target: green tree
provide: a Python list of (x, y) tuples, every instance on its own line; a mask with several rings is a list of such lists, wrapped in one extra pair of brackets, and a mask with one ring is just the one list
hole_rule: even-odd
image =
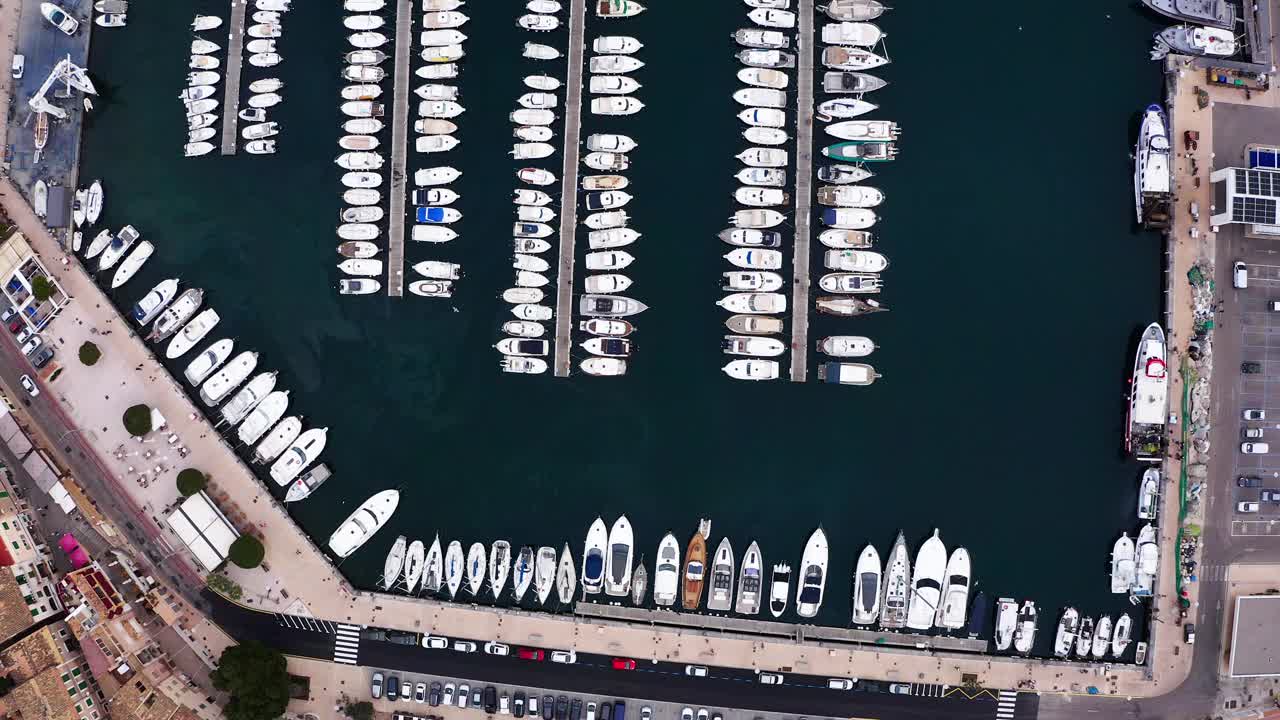
[(80, 361), (87, 366), (91, 366), (97, 363), (101, 357), (101, 352), (98, 346), (92, 342), (86, 341), (80, 347), (78, 353)]
[(361, 701), (363, 702), (349, 703), (344, 707), (344, 713), (353, 720), (372, 720), (374, 711), (372, 703), (367, 701)]
[(228, 557), (231, 562), (244, 569), (251, 569), (257, 567), (263, 559), (265, 552), (263, 545), (255, 536), (245, 534), (238, 537), (229, 548)]
[(140, 404), (129, 407), (123, 414), (123, 423), (126, 429), (132, 436), (139, 437), (145, 436), (152, 431), (151, 409), (146, 404)]
[(228, 693), (229, 697), (223, 709), (227, 720), (275, 720), (284, 713), (289, 699), (289, 678), (284, 655), (253, 640), (225, 649), (211, 678), (215, 688)]
[(207, 477), (200, 471), (194, 468), (188, 468), (181, 471), (177, 476), (176, 480), (177, 488), (184, 497), (188, 497), (201, 491), (207, 486)]
[(56, 288), (52, 282), (44, 275), (37, 275), (31, 280), (32, 293), (35, 299), (39, 302), (45, 302), (56, 292)]

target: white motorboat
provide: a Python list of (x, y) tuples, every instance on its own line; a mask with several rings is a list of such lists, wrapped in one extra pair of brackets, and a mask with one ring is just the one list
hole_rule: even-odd
[(247, 140), (257, 140), (277, 135), (279, 131), (277, 122), (265, 122), (246, 126), (242, 131), (242, 137)]
[(735, 335), (726, 335), (722, 343), (722, 349), (725, 354), (742, 356), (765, 357), (775, 357), (783, 354), (787, 346), (778, 339), (757, 336)]
[(221, 26), (223, 21), (221, 17), (206, 15), (196, 15), (191, 25), (192, 32), (201, 32), (217, 28)]
[(789, 83), (789, 77), (786, 73), (772, 69), (748, 67), (738, 71), (737, 76), (740, 81), (752, 86), (780, 91), (788, 87)]
[(175, 332), (194, 315), (203, 302), (203, 290), (192, 288), (181, 294), (174, 303), (161, 313), (153, 326), (151, 333), (147, 336), (146, 340), (163, 340)]
[(832, 19), (844, 21), (864, 21), (876, 19), (887, 9), (879, 0), (830, 0), (827, 5), (819, 6), (819, 9)]
[(113, 275), (111, 285), (113, 289), (118, 288), (130, 280), (152, 255), (155, 247), (148, 241), (141, 241), (134, 249), (120, 264)]
[(368, 278), (341, 278), (338, 282), (339, 295), (370, 295), (379, 292), (382, 288), (380, 281)]
[(266, 120), (266, 110), (262, 108), (246, 108), (239, 111), (238, 115), (239, 119), (248, 122), (261, 122)]
[(557, 29), (560, 25), (559, 19), (554, 16), (534, 13), (529, 13), (519, 17), (517, 23), (522, 29), (538, 32), (548, 32)]
[(750, 48), (741, 51), (736, 54), (737, 59), (746, 66), (768, 68), (789, 68), (795, 66), (795, 58), (793, 54), (774, 49), (758, 49)]
[(537, 186), (545, 186), (553, 184), (556, 180), (556, 176), (549, 171), (538, 168), (523, 168), (517, 171), (517, 177), (523, 182)]
[(282, 96), (277, 93), (264, 93), (260, 94), (251, 95), (248, 100), (249, 106), (255, 108), (262, 108), (264, 109), (272, 107), (278, 104), (283, 100)]
[(816, 615), (823, 601), (827, 572), (828, 557), (829, 553), (827, 539), (821, 526), (816, 529), (807, 542), (800, 566), (800, 578), (797, 589), (796, 606), (797, 614), (803, 618), (810, 618)]
[(823, 74), (823, 92), (832, 93), (851, 93), (860, 95), (881, 89), (889, 84), (884, 80), (876, 76), (860, 72), (830, 71)]
[(349, 189), (343, 192), (342, 198), (343, 202), (352, 205), (361, 206), (374, 205), (380, 202), (381, 196), (379, 190), (369, 189)]
[(384, 490), (370, 497), (345, 520), (341, 523), (328, 540), (328, 546), (332, 552), (340, 558), (348, 557), (366, 542), (382, 527), (395, 511), (398, 505), (400, 494), (398, 490)]
[(752, 186), (745, 186), (737, 189), (734, 195), (735, 200), (739, 203), (751, 207), (768, 207), (786, 205), (790, 200), (789, 194), (780, 189)]
[(497, 540), (492, 545), (489, 556), (489, 571), (490, 587), (494, 601), (498, 600), (505, 586), (512, 563), (510, 543), (506, 540)]
[(864, 22), (841, 22), (827, 24), (823, 26), (821, 33), (821, 42), (828, 45), (844, 45), (860, 47), (872, 47), (879, 43), (885, 35), (878, 27), (873, 24)]
[(628, 357), (631, 353), (633, 347), (631, 341), (625, 338), (597, 337), (591, 337), (579, 344), (583, 349), (595, 356), (608, 357)]
[(208, 40), (197, 38), (191, 42), (190, 50), (190, 54), (195, 55), (207, 55), (220, 51), (220, 46)]
[(606, 95), (627, 95), (640, 89), (642, 85), (631, 77), (623, 75), (593, 75), (589, 80), (588, 88), (590, 93)]
[(440, 261), (421, 261), (412, 266), (414, 271), (426, 278), (453, 280), (459, 279), (462, 275), (461, 266), (455, 263)]
[(816, 113), (819, 118), (825, 120), (831, 118), (854, 118), (876, 110), (879, 106), (859, 98), (839, 98), (821, 102), (816, 109)]
[(634, 256), (623, 250), (590, 252), (585, 257), (587, 269), (592, 271), (607, 270), (617, 270), (624, 269), (632, 264), (635, 260)]
[[(300, 476), (288, 489), (284, 499), (284, 503), (293, 503), (305, 499), (315, 492), (331, 475), (326, 465), (318, 465)], [(418, 567), (419, 574), (422, 567)], [(411, 545), (410, 551), (414, 550)]]
[(559, 79), (543, 74), (525, 76), (523, 79), (524, 84), (528, 87), (535, 90), (547, 92), (551, 92), (556, 90), (562, 85)]
[(554, 137), (554, 133), (549, 127), (543, 126), (521, 126), (513, 129), (513, 136), (527, 142), (545, 142), (550, 140)]
[(785, 91), (761, 87), (749, 87), (740, 89), (734, 92), (733, 99), (738, 103), (749, 107), (770, 108), (778, 109), (786, 106), (787, 100)]
[(427, 135), (416, 138), (414, 147), (416, 152), (427, 154), (433, 153), (446, 152), (456, 147), (459, 143), (458, 139), (450, 135)]
[(865, 208), (828, 208), (822, 212), (820, 218), (825, 226), (840, 229), (863, 230), (873, 226), (878, 221), (878, 217), (872, 210)]
[(544, 142), (524, 142), (513, 144), (510, 154), (515, 160), (534, 159), (538, 159), (548, 157), (555, 152), (555, 148), (551, 145)]
[(620, 175), (588, 175), (583, 177), (582, 186), (584, 190), (619, 190), (628, 187), (629, 183), (628, 179), (624, 176)]
[(785, 170), (776, 168), (752, 168), (748, 167), (738, 171), (735, 176), (737, 180), (745, 185), (765, 187), (775, 187), (780, 188), (785, 186), (787, 178)]
[(468, 587), (471, 594), (478, 597), (483, 587), (486, 575), (486, 550), (482, 543), (476, 542), (471, 545), (468, 551), (466, 563), (466, 572)]
[(514, 255), (512, 267), (517, 270), (522, 270), (542, 273), (548, 271), (550, 266), (546, 260), (532, 255), (518, 253)]
[[(192, 360), (184, 370), (184, 375), (189, 383), (193, 385), (198, 385), (206, 378), (220, 367), (230, 356), (234, 348), (234, 340), (225, 338), (214, 343)], [(239, 430), (241, 440), (249, 445), (258, 440), (257, 436), (245, 441), (246, 425), (242, 424)], [(259, 435), (266, 430), (280, 418), (276, 417), (268, 424), (260, 428)]]
[(593, 250), (611, 249), (630, 245), (640, 237), (641, 233), (630, 228), (612, 228), (608, 229), (588, 232), (589, 247)]
[(757, 8), (787, 9), (790, 5), (790, 0), (744, 0), (749, 7)]
[(733, 600), (734, 556), (731, 543), (728, 537), (724, 537), (720, 542), (712, 559), (710, 575), (710, 585), (707, 602), (707, 609), (713, 611), (726, 612), (731, 609)]
[(626, 515), (613, 521), (613, 528), (609, 529), (609, 544), (604, 563), (604, 594), (615, 597), (625, 597), (631, 586), (631, 576), (632, 554), (635, 550), (635, 538), (631, 532), (631, 524)]
[(344, 10), (351, 12), (376, 12), (382, 9), (385, 5), (385, 0), (344, 0)]
[(822, 231), (819, 235), (819, 240), (824, 246), (834, 249), (863, 249), (870, 248), (873, 244), (873, 236), (871, 232), (866, 231), (850, 230), (834, 228)]
[(514, 111), (509, 115), (509, 119), (515, 124), (523, 126), (543, 126), (551, 124), (555, 119), (555, 113), (549, 110), (541, 109), (521, 108)]
[(274, 67), (280, 64), (282, 57), (279, 53), (255, 53), (249, 56), (248, 61), (251, 66), (262, 68)]
[(1154, 526), (1149, 523), (1141, 528), (1135, 545), (1136, 567), (1136, 577), (1133, 589), (1134, 594), (1140, 596), (1149, 596), (1153, 594), (1159, 559), (1159, 551), (1158, 538)]
[(422, 17), (422, 27), (430, 29), (439, 29), (456, 28), (465, 24), (469, 21), (469, 17), (464, 13), (456, 11), (432, 11), (425, 13)]
[[(179, 99), (188, 103), (208, 98), (212, 96), (216, 91), (215, 87), (211, 85), (194, 85), (186, 88), (179, 93)], [(78, 197), (82, 191), (77, 191)]]
[[(254, 39), (245, 44), (245, 49), (252, 54), (269, 54), (278, 52), (274, 39)], [(259, 91), (251, 89), (254, 92), (270, 92), (267, 90)]]
[(625, 275), (614, 273), (596, 275), (590, 275), (585, 278), (584, 283), (585, 290), (590, 293), (605, 294), (624, 292), (632, 285), (632, 280)]
[(856, 624), (867, 625), (873, 624), (879, 616), (882, 589), (882, 567), (880, 557), (875, 547), (869, 543), (863, 550), (855, 567), (852, 621)]
[[(233, 390), (246, 380), (256, 367), (259, 357), (258, 352), (244, 351), (233, 358), (217, 373), (202, 384), (199, 395), (202, 401), (210, 407), (216, 406)], [(260, 444), (256, 456), (262, 462), (272, 459), (287, 447), (287, 442), (280, 445), (277, 451), (274, 443), (266, 444), (266, 449)], [(272, 457), (264, 457), (266, 450), (274, 450)], [(294, 437), (289, 437), (288, 442), (292, 441)]]
[(279, 24), (282, 17), (282, 13), (277, 11), (267, 10), (256, 10), (251, 17), (254, 24)]
[(1091, 653), (1092, 657), (1099, 660), (1103, 659), (1111, 647), (1112, 633), (1113, 626), (1111, 618), (1107, 615), (1103, 615), (1098, 621), (1096, 626), (1091, 649)]
[(523, 57), (531, 59), (548, 60), (556, 59), (560, 57), (560, 51), (553, 47), (536, 43), (525, 43), (522, 50)]
[(769, 606), (772, 616), (776, 618), (781, 617), (789, 603), (791, 567), (783, 563), (773, 565), (771, 574)]
[(282, 33), (281, 26), (277, 23), (263, 23), (251, 25), (245, 32), (250, 38), (279, 38)]
[(220, 61), (216, 58), (206, 55), (191, 55), (189, 61), (189, 68), (196, 70), (216, 70), (220, 65)]
[(359, 171), (361, 172), (348, 172), (343, 175), (341, 179), (342, 184), (347, 188), (362, 189), (378, 188), (382, 183), (382, 178), (380, 174), (372, 172)]
[(599, 0), (595, 5), (596, 16), (602, 18), (615, 18), (632, 17), (645, 11), (645, 6), (634, 0)]
[(220, 321), (220, 316), (214, 309), (210, 308), (201, 312), (184, 325), (181, 330), (173, 336), (166, 349), (165, 354), (166, 358), (171, 360), (180, 357), (201, 341)]
[(720, 239), (730, 245), (751, 248), (779, 248), (783, 242), (781, 232), (751, 228), (735, 227), (737, 228), (726, 228), (717, 234)]
[[(627, 135), (603, 133), (589, 135), (586, 142), (589, 150), (602, 152), (621, 153), (629, 152), (637, 147), (636, 141)], [(630, 196), (623, 193), (614, 193), (626, 196), (630, 200)]]
[(872, 353), (877, 347), (870, 338), (862, 336), (838, 335), (825, 337), (818, 341), (818, 350), (831, 357), (864, 357)]
[(1075, 608), (1069, 607), (1064, 611), (1057, 628), (1054, 645), (1054, 655), (1059, 658), (1065, 658), (1069, 656), (1076, 642), (1080, 626), (1079, 612)]
[(579, 297), (579, 313), (586, 317), (627, 317), (647, 310), (648, 306), (637, 300), (627, 297), (615, 295), (601, 295), (585, 294)]
[(1111, 559), (1111, 592), (1117, 594), (1128, 593), (1136, 581), (1135, 545), (1132, 539), (1128, 537), (1127, 533), (1123, 533), (1121, 537), (1114, 543)]
[(291, 445), (279, 456), (270, 469), (270, 475), (281, 488), (288, 484), (320, 455), (326, 445), (327, 437), (327, 428), (314, 428), (301, 433)]
[(520, 603), (523, 597), (530, 586), (535, 576), (535, 553), (532, 547), (527, 545), (520, 548), (512, 569), (513, 593), (516, 603)]
[(427, 83), (414, 88), (415, 95), (424, 100), (432, 100), (447, 101), (456, 100), (459, 95), (458, 89), (454, 86), (435, 83)]
[(465, 56), (465, 52), (461, 44), (449, 44), (424, 47), (419, 56), (426, 62), (441, 64), (451, 64)]
[(1143, 223), (1148, 199), (1164, 202), (1172, 192), (1171, 149), (1167, 118), (1161, 105), (1152, 103), (1145, 109), (1135, 150), (1136, 157), (1134, 175), (1135, 208), (1138, 222)]
[(634, 326), (628, 321), (599, 318), (579, 321), (579, 330), (596, 336), (609, 337), (624, 337), (634, 332)]
[[(624, 210), (612, 210), (610, 211), (592, 213), (588, 215), (583, 222), (587, 227), (596, 230), (600, 230), (625, 227), (629, 219), (628, 213)], [(591, 269), (606, 269), (605, 265)]]
[(417, 225), (412, 228), (411, 235), (411, 240), (422, 242), (431, 242), (436, 243), (449, 242), (457, 237), (457, 232), (448, 227), (436, 225)]
[(369, 31), (371, 32), (359, 32), (348, 36), (348, 40), (351, 45), (358, 49), (375, 49), (380, 47), (388, 42), (388, 38), (381, 33)]
[(756, 127), (783, 128), (787, 122), (787, 116), (783, 110), (775, 108), (748, 108), (738, 112), (738, 118), (750, 126)]
[(443, 567), (443, 555), (438, 533), (427, 551), (424, 563), (421, 590), (430, 594), (438, 592), (443, 583), (444, 578)]
[(424, 206), (446, 206), (451, 204), (459, 198), (460, 194), (448, 188), (430, 188), (423, 190), (417, 190), (413, 191), (411, 199), (415, 205)]
[(835, 70), (864, 71), (884, 66), (890, 62), (886, 57), (866, 49), (858, 47), (833, 45), (823, 48), (821, 62), (825, 67)]
[(767, 271), (729, 271), (721, 274), (725, 279), (722, 289), (727, 291), (746, 292), (776, 292), (782, 288), (783, 282), (781, 275)]
[(544, 357), (548, 355), (550, 348), (549, 341), (540, 339), (503, 338), (494, 346), (501, 354), (518, 357)]
[(256, 376), (243, 387), (222, 407), (221, 412), (222, 421), (233, 427), (242, 420), (260, 403), (273, 392), (277, 381), (277, 372), (263, 372)]
[(414, 179), (415, 185), (421, 187), (430, 186), (447, 185), (460, 177), (462, 173), (454, 168), (447, 166), (439, 166), (437, 167), (415, 170)]
[(659, 606), (666, 607), (673, 605), (679, 591), (680, 557), (679, 545), (674, 535), (668, 531), (659, 544), (655, 569), (653, 591), (655, 603)]
[(936, 623), (939, 627), (949, 630), (958, 630), (964, 626), (967, 616), (969, 593), (972, 574), (970, 557), (966, 548), (958, 548), (952, 552), (946, 567), (942, 603), (937, 612)]
[(781, 268), (783, 257), (780, 251), (768, 249), (750, 248), (738, 248), (723, 255), (734, 266), (746, 269), (761, 270), (776, 270)]
[(766, 292), (743, 292), (727, 294), (715, 303), (730, 313), (751, 315), (758, 314), (780, 314), (786, 312), (787, 303), (785, 294)]
[(546, 329), (542, 324), (533, 321), (519, 320), (511, 320), (503, 323), (501, 330), (506, 335), (515, 337), (532, 338), (538, 338), (546, 334)]
[(753, 167), (786, 167), (788, 163), (788, 154), (786, 150), (764, 147), (752, 147), (740, 153), (735, 157), (746, 165)]
[(639, 69), (646, 64), (637, 58), (627, 55), (598, 55), (590, 58), (588, 65), (589, 71), (594, 74), (626, 74)]
[(384, 562), (384, 572), (380, 584), (384, 590), (390, 590), (399, 578), (404, 564), (407, 543), (407, 539), (404, 535), (400, 535), (395, 540)]
[(825, 131), (834, 137), (851, 141), (893, 141), (899, 137), (900, 130), (895, 122), (886, 120), (850, 120), (831, 124), (825, 127)]
[(556, 213), (552, 208), (543, 206), (516, 206), (517, 216), (517, 220), (523, 222), (536, 222), (547, 223), (554, 219)]
[(339, 147), (345, 150), (362, 152), (375, 150), (379, 147), (380, 141), (376, 137), (369, 135), (346, 135), (339, 139)]
[(372, 100), (381, 96), (382, 92), (381, 86), (374, 84), (357, 84), (344, 86), (340, 91), (341, 99), (355, 101), (368, 100)]
[(375, 277), (381, 275), (383, 271), (383, 264), (381, 260), (375, 259), (359, 259), (352, 258), (343, 261), (337, 265), (338, 269), (345, 274), (360, 277)]
[[(361, 259), (374, 257), (378, 254), (380, 250), (376, 244), (365, 241), (351, 241), (340, 244), (337, 248), (338, 253), (344, 257)], [(363, 206), (359, 208), (350, 208), (347, 210), (366, 209), (371, 209), (381, 212), (381, 208), (368, 208), (368, 206)]]
[(385, 21), (382, 17), (375, 15), (366, 14), (362, 15), (353, 15), (344, 17), (343, 24), (346, 29), (358, 31), (365, 31), (374, 30), (383, 26)]
[(645, 106), (642, 102), (631, 96), (622, 95), (593, 98), (590, 104), (591, 113), (598, 115), (615, 116), (632, 115), (640, 111)]
[(1013, 636), (1013, 646), (1017, 652), (1025, 655), (1030, 653), (1034, 647), (1034, 643), (1038, 620), (1037, 610), (1034, 602), (1029, 600), (1024, 602), (1017, 616), (1017, 626)]
[(602, 518), (597, 517), (589, 528), (584, 546), (581, 583), (584, 592), (590, 594), (598, 594), (602, 590), (605, 578), (606, 550), (609, 543), (608, 531)]
[(191, 142), (184, 145), (184, 157), (197, 157), (206, 155), (212, 152), (214, 147), (210, 142), (199, 141), (201, 142)]
[(759, 359), (739, 359), (731, 361), (721, 368), (732, 379), (757, 381), (764, 380), (776, 380), (779, 376), (779, 363), (773, 360)]
[(883, 283), (879, 275), (868, 273), (837, 272), (825, 274), (820, 278), (819, 286), (823, 291), (832, 293), (849, 294), (854, 293), (858, 294), (879, 293), (883, 287)]
[(859, 185), (838, 185), (836, 186), (824, 186), (818, 189), (817, 197), (819, 204), (843, 208), (870, 208), (875, 207), (883, 203), (885, 196), (883, 192), (877, 188)]
[(533, 584), (539, 604), (545, 604), (553, 588), (557, 563), (557, 555), (553, 547), (543, 546), (538, 549), (535, 563)]
[(639, 51), (644, 45), (638, 39), (628, 36), (606, 36), (597, 36), (592, 42), (592, 51), (601, 54), (632, 54)]
[(581, 361), (579, 367), (587, 375), (608, 377), (625, 375), (627, 367), (626, 360), (620, 358), (600, 357), (591, 357)]
[(140, 233), (131, 225), (125, 225), (101, 252), (98, 270), (104, 271), (114, 266), (140, 237)]
[(418, 107), (418, 116), (425, 118), (434, 118), (447, 119), (456, 117), (465, 112), (465, 108), (459, 103), (452, 101), (428, 101), (424, 100), (419, 102)]
[(348, 65), (342, 72), (341, 76), (345, 81), (360, 83), (377, 83), (382, 81), (386, 75), (386, 71), (379, 67), (366, 65)]
[(997, 651), (1007, 651), (1012, 645), (1015, 633), (1018, 626), (1018, 606), (1016, 600), (1009, 598), (1001, 598), (997, 601), (995, 617), (994, 642)]
[[(738, 595), (734, 609), (737, 613), (747, 615), (755, 615), (759, 612), (763, 591), (763, 562), (762, 555), (757, 542), (753, 540), (744, 554), (738, 578)], [(713, 595), (715, 590), (713, 577)]]
[(84, 215), (84, 222), (87, 226), (96, 224), (100, 216), (103, 204), (103, 189), (100, 180), (95, 179), (85, 193), (85, 199), (82, 207)]
[(1144, 473), (1140, 483), (1138, 498), (1137, 517), (1144, 520), (1154, 520), (1157, 516), (1161, 474), (1157, 468), (1148, 468)]
[(790, 29), (796, 26), (796, 14), (787, 10), (768, 8), (755, 8), (748, 13), (748, 18), (753, 22), (764, 27), (786, 29)]
[(176, 294), (179, 281), (175, 277), (161, 281), (133, 306), (131, 313), (134, 320), (141, 326), (145, 326), (166, 308)]
[(1127, 613), (1121, 615), (1114, 625), (1111, 646), (1111, 652), (1115, 658), (1120, 659), (1124, 654), (1130, 642), (1132, 627), (1132, 620)]
[(460, 542), (454, 540), (447, 547), (444, 559), (444, 574), (445, 582), (450, 598), (455, 598), (460, 587), (465, 573), (466, 562)]
[(942, 588), (947, 562), (947, 555), (945, 547), (940, 539), (938, 530), (935, 528), (934, 534), (928, 538), (917, 553), (911, 587), (911, 595), (906, 623), (906, 627), (913, 630), (926, 631), (933, 627), (934, 619), (941, 602)]
[(425, 553), (424, 544), (419, 540), (415, 540), (410, 543), (406, 554), (404, 566), (405, 593), (413, 594), (421, 578), (424, 567)]
[(863, 386), (873, 384), (880, 376), (871, 365), (859, 363), (835, 362), (823, 362), (818, 365), (818, 378), (821, 383)]
[(595, 170), (613, 172), (625, 170), (629, 168), (630, 164), (630, 160), (627, 155), (621, 153), (591, 152), (583, 158), (584, 164)]
[(788, 35), (777, 30), (765, 30), (754, 28), (743, 28), (736, 31), (733, 37), (738, 44), (748, 48), (780, 50), (789, 47), (790, 41)]
[(193, 117), (211, 113), (219, 106), (218, 100), (206, 98), (201, 100), (189, 101), (185, 103), (188, 117)]
[(365, 49), (367, 50), (357, 50), (351, 51), (345, 54), (344, 58), (347, 63), (353, 65), (379, 65), (387, 59), (387, 55), (383, 51)]
[(1087, 659), (1090, 655), (1094, 633), (1094, 621), (1092, 617), (1084, 616), (1081, 621), (1080, 628), (1077, 634), (1077, 638), (1075, 652), (1076, 656), (1082, 659)]
[(370, 223), (347, 223), (338, 226), (337, 231), (338, 236), (343, 240), (360, 241), (368, 241), (376, 238), (380, 235), (380, 230), (377, 225)]

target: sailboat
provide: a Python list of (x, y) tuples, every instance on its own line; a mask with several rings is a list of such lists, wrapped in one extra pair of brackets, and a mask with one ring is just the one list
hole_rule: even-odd
[(753, 615), (758, 613), (761, 603), (761, 596), (763, 588), (763, 559), (757, 542), (753, 540), (743, 557), (738, 582), (738, 594), (735, 610), (738, 614)]
[(658, 549), (654, 581), (654, 601), (658, 606), (667, 607), (673, 605), (679, 592), (680, 578), (680, 559), (678, 542), (673, 534), (668, 532), (661, 541)]
[(406, 555), (404, 568), (405, 592), (412, 594), (421, 578), (424, 567), (425, 551), (423, 542), (416, 539), (410, 543)]
[(588, 530), (584, 547), (582, 575), (581, 581), (584, 593), (597, 594), (601, 591), (604, 583), (605, 563), (605, 549), (608, 544), (608, 532), (602, 517), (597, 517)]
[(554, 548), (542, 545), (537, 552), (534, 570), (534, 587), (536, 591), (539, 603), (545, 604), (553, 587), (557, 563), (557, 557)]
[(379, 530), (397, 509), (400, 494), (398, 490), (384, 490), (370, 497), (340, 525), (329, 538), (328, 545), (331, 551), (340, 558), (348, 557), (360, 547)]
[(728, 611), (732, 605), (733, 591), (734, 556), (730, 540), (725, 536), (719, 544), (713, 558), (711, 573), (710, 591), (708, 596), (707, 609), (717, 611)]
[(685, 557), (682, 599), (682, 607), (686, 610), (697, 610), (700, 604), (705, 575), (706, 551), (706, 539), (710, 532), (711, 522), (706, 519), (701, 519), (698, 530), (690, 540), (687, 546)]
[(381, 585), (384, 590), (390, 590), (400, 576), (404, 563), (407, 543), (407, 539), (404, 535), (400, 535), (395, 540), (384, 562), (384, 571)]
[(1018, 625), (1018, 606), (1016, 600), (1009, 598), (1000, 598), (997, 602), (995, 631), (994, 636), (995, 646), (998, 651), (1006, 651), (1011, 647)]
[(941, 600), (942, 587), (947, 561), (947, 555), (945, 547), (939, 537), (939, 531), (935, 528), (934, 534), (924, 542), (916, 557), (906, 627), (915, 630), (928, 630), (933, 626), (935, 616)]
[(494, 600), (498, 600), (505, 586), (511, 565), (511, 546), (508, 540), (497, 540), (492, 545), (489, 561), (489, 576), (491, 589)]
[(1065, 658), (1069, 656), (1074, 646), (1080, 624), (1078, 611), (1074, 608), (1067, 606), (1059, 622), (1054, 645), (1054, 653), (1056, 657)]
[(946, 567), (944, 591), (942, 597), (942, 603), (937, 612), (936, 625), (949, 630), (957, 630), (963, 627), (965, 623), (971, 577), (971, 569), (970, 556), (965, 548), (958, 548), (952, 552)]
[(445, 579), (451, 600), (455, 597), (461, 585), (465, 569), (465, 560), (460, 542), (455, 540), (449, 543), (444, 560)]
[(856, 624), (868, 625), (875, 623), (880, 611), (882, 568), (879, 554), (874, 545), (868, 544), (861, 553), (855, 569), (853, 607), (852, 621)]
[(801, 563), (801, 575), (797, 592), (797, 614), (801, 617), (810, 618), (816, 615), (823, 601), (829, 553), (828, 543), (823, 529), (820, 525), (808, 539)]
[(486, 552), (485, 547), (482, 543), (476, 542), (470, 546), (467, 557), (466, 571), (469, 590), (473, 596), (478, 596), (482, 589), (485, 578), (486, 562)]
[(900, 531), (890, 552), (884, 575), (884, 596), (882, 601), (881, 626), (888, 629), (899, 629), (904, 627), (906, 623), (910, 593), (911, 564), (904, 534)]
[(776, 618), (781, 617), (785, 611), (789, 601), (791, 568), (788, 564), (781, 563), (773, 565), (771, 577), (769, 606), (771, 614)]
[(648, 586), (648, 574), (645, 565), (643, 555), (632, 573), (631, 590), (632, 603), (638, 606), (643, 605), (645, 596)]
[(1029, 600), (1024, 602), (1017, 616), (1017, 627), (1014, 633), (1013, 645), (1017, 652), (1025, 655), (1030, 653), (1034, 647), (1035, 637), (1038, 621), (1038, 613), (1034, 602)]
[(634, 541), (632, 529), (625, 515), (616, 520), (611, 529), (608, 539), (608, 551), (606, 559), (605, 590), (606, 595), (618, 597), (626, 596), (629, 589)]
[(557, 575), (557, 593), (561, 604), (566, 605), (571, 604), (576, 584), (576, 574), (572, 555), (567, 542), (562, 549)]
[(430, 593), (435, 593), (439, 591), (443, 581), (443, 556), (439, 537), (437, 533), (426, 555), (421, 590)]
[(527, 545), (521, 547), (513, 568), (513, 591), (516, 602), (519, 603), (530, 586), (534, 575), (534, 549)]

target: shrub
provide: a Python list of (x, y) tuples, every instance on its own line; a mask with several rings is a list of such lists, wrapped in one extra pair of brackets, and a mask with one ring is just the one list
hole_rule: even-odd
[(257, 567), (263, 559), (265, 554), (264, 548), (258, 539), (250, 535), (241, 535), (231, 545), (228, 554), (228, 559), (237, 566), (244, 569), (251, 569)]
[(139, 437), (145, 436), (152, 431), (151, 408), (143, 403), (129, 407), (123, 414), (123, 423), (126, 429), (132, 436)]
[(350, 703), (345, 705), (343, 712), (352, 720), (372, 720), (374, 710), (371, 702), (365, 701)]
[(212, 590), (233, 600), (239, 600), (242, 596), (243, 592), (241, 587), (236, 583), (221, 573), (214, 573), (207, 576), (206, 581), (207, 586)]
[(78, 353), (80, 361), (86, 366), (91, 366), (97, 363), (101, 357), (101, 350), (92, 342), (87, 341), (80, 346)]
[(56, 289), (53, 283), (45, 275), (37, 275), (31, 280), (32, 294), (37, 302), (46, 302), (55, 293)]
[(188, 497), (199, 492), (205, 488), (207, 484), (207, 477), (199, 470), (192, 468), (188, 468), (183, 470), (177, 475), (176, 482), (178, 490), (184, 497)]

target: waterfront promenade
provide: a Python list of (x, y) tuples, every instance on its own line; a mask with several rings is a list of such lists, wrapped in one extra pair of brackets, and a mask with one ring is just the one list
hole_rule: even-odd
[(573, 320), (573, 285), (577, 223), (577, 192), (582, 93), (582, 77), (586, 6), (584, 0), (572, 0), (568, 3), (570, 11), (567, 79), (565, 85), (566, 91), (561, 200), (561, 214), (556, 281), (554, 371), (555, 377), (567, 377), (570, 373)]

